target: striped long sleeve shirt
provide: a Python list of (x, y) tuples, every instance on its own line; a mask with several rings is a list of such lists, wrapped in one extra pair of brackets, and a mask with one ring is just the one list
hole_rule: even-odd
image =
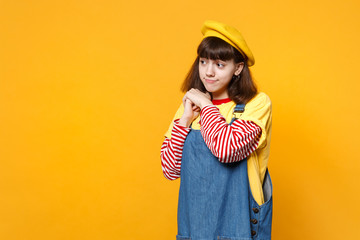
[[(237, 119), (230, 125), (226, 122), (225, 118), (221, 115), (217, 107), (213, 105), (208, 105), (203, 108), (200, 113), (201, 121), (201, 133), (205, 142), (213, 154), (223, 163), (229, 163), (239, 161), (245, 158), (255, 151), (258, 145), (261, 134), (261, 128), (251, 121), (248, 121)], [(180, 177), (182, 152), (185, 140), (191, 129), (178, 125), (179, 119), (176, 119), (174, 123), (170, 139), (166, 137), (161, 148), (161, 159), (162, 169), (165, 177), (170, 180), (174, 180)]]

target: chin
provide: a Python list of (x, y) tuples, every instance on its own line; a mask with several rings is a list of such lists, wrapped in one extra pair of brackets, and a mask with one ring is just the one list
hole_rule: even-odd
[(208, 86), (204, 85), (205, 88), (207, 92), (212, 93), (215, 91), (213, 88), (209, 88)]
[(212, 93), (213, 93), (217, 91), (213, 89), (206, 88), (207, 92)]

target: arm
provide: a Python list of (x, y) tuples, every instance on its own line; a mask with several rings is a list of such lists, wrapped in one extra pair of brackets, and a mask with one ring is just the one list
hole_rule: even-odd
[(188, 99), (183, 98), (184, 111), (180, 119), (175, 119), (171, 132), (171, 138), (165, 138), (161, 148), (161, 158), (162, 170), (165, 177), (170, 180), (174, 180), (180, 177), (181, 163), (182, 153), (185, 140), (187, 136), (190, 131), (189, 127), (191, 123), (199, 114), (200, 109), (196, 106)]
[(233, 122), (232, 125), (227, 124), (224, 118), (220, 113), (217, 107), (213, 105), (207, 105), (201, 109), (201, 132), (206, 144), (214, 155), (219, 158), (219, 162), (228, 163), (239, 161), (247, 157), (256, 150), (262, 132), (260, 127), (251, 121), (240, 120), (238, 119)]
[(179, 125), (179, 119), (175, 120), (171, 134), (171, 139), (165, 138), (161, 148), (161, 160), (162, 170), (165, 177), (170, 180), (174, 180), (180, 177), (181, 164), (182, 152), (185, 140), (187, 135), (190, 132), (190, 128)]

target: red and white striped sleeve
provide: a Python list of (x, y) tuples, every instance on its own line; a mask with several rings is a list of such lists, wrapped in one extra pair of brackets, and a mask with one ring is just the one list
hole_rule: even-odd
[(179, 119), (174, 121), (173, 128), (171, 134), (171, 138), (165, 138), (161, 148), (161, 160), (162, 170), (165, 177), (170, 180), (174, 180), (180, 177), (181, 165), (182, 152), (185, 140), (187, 136), (191, 129), (178, 125)]
[(201, 111), (201, 133), (205, 142), (213, 154), (223, 163), (229, 163), (239, 161), (249, 156), (253, 152), (255, 151), (258, 145), (262, 131), (261, 128), (251, 121), (248, 121), (237, 119), (230, 125), (226, 122), (225, 118), (221, 115), (217, 107), (213, 105), (207, 105)]

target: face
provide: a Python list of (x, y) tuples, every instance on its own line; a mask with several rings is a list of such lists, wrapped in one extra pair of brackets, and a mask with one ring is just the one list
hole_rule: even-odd
[(207, 91), (212, 93), (214, 99), (220, 99), (229, 98), (227, 88), (234, 74), (235, 75), (239, 75), (243, 68), (243, 63), (235, 63), (234, 60), (229, 60), (225, 61), (219, 60), (215, 60), (204, 58), (199, 58), (199, 70), (200, 78), (205, 87)]

